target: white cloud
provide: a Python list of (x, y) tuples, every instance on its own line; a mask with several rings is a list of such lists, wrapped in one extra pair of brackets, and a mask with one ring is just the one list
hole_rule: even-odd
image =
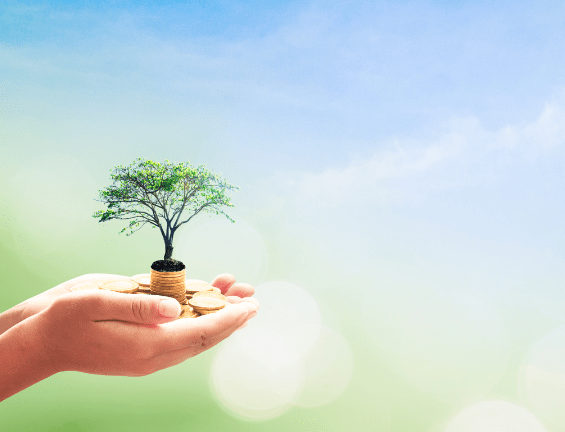
[[(418, 199), (435, 190), (456, 188), (493, 181), (506, 170), (517, 164), (528, 163), (544, 155), (557, 153), (565, 147), (565, 112), (564, 103), (548, 103), (538, 118), (524, 126), (507, 126), (495, 131), (486, 130), (477, 118), (455, 119), (448, 124), (445, 131), (438, 139), (431, 141), (422, 140), (408, 141), (393, 140), (387, 144), (385, 149), (375, 150), (369, 156), (353, 155), (347, 165), (339, 167), (329, 167), (321, 172), (284, 173), (277, 176), (277, 183), (289, 185), (294, 193), (305, 201), (339, 205), (346, 202), (368, 200), (388, 203)], [(292, 178), (296, 180), (282, 180)]]

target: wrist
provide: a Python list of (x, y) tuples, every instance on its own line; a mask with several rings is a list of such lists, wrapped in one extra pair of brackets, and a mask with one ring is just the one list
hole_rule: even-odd
[(42, 313), (33, 316), (12, 327), (0, 335), (0, 402), (34, 384), (47, 378), (57, 373), (56, 366), (50, 358), (44, 344), (40, 339), (41, 337)]

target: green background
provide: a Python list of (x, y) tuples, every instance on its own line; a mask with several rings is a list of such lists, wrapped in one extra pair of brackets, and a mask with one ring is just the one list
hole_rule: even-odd
[[(61, 1), (26, 3), (11, 1), (0, 3), (0, 310), (4, 311), (65, 281), (91, 272), (124, 275), (148, 273), (152, 262), (164, 257), (164, 245), (159, 231), (146, 226), (131, 236), (119, 233), (127, 221), (99, 224), (92, 214), (105, 208), (97, 199), (99, 190), (111, 184), (110, 170), (139, 158), (206, 165), (241, 189), (233, 195), (232, 224), (222, 216), (198, 215), (175, 236), (173, 257), (186, 263), (188, 278), (209, 280), (226, 272), (254, 286), (261, 308), (247, 328), (211, 349), (177, 366), (140, 378), (100, 376), (71, 372), (57, 374), (0, 403), (1, 431), (172, 431), (197, 430), (460, 432), (491, 431), (565, 432), (564, 224), (565, 204), (565, 103), (563, 97), (565, 10), (560, 2), (291, 2), (97, 2), (95, 6)], [(269, 418), (246, 399), (256, 389), (261, 403), (289, 393), (292, 384), (280, 380), (281, 368), (308, 329), (322, 328), (329, 339), (291, 364), (303, 372), (316, 406), (286, 402)], [(223, 403), (212, 383), (216, 375), (239, 391), (245, 411)], [(233, 355), (234, 379), (214, 373), (215, 360)], [(257, 381), (245, 383), (240, 367), (248, 360)], [(234, 349), (245, 340), (258, 348), (247, 357)]]

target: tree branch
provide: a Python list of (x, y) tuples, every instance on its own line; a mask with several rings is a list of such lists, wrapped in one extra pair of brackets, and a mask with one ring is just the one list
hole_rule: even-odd
[(195, 212), (186, 220), (175, 226), (175, 230), (177, 229), (183, 224), (188, 222), (197, 214), (204, 208), (210, 205), (212, 203), (208, 202), (204, 204)]
[(131, 235), (135, 232), (136, 232), (144, 226), (147, 222), (144, 222), (139, 228), (133, 231), (129, 234), (126, 234), (126, 236), (130, 236)]

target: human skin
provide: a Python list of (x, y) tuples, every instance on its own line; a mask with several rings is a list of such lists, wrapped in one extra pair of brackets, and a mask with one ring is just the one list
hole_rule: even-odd
[[(103, 375), (144, 376), (180, 363), (212, 347), (242, 327), (257, 314), (258, 302), (250, 297), (255, 290), (248, 284), (235, 284), (235, 278), (228, 274), (217, 276), (211, 285), (220, 288), (230, 303), (220, 311), (193, 319), (189, 318), (177, 320), (181, 308), (176, 300), (161, 296), (137, 294), (125, 294), (104, 290), (80, 290), (73, 293), (69, 288), (81, 282), (114, 279), (117, 275), (91, 274), (75, 278), (22, 303), (11, 314), (6, 312), (0, 315), (0, 324), (5, 328), (8, 322), (13, 325), (4, 330), (0, 337), (0, 401), (58, 372), (73, 371)], [(164, 316), (159, 306), (166, 303), (172, 306)]]
[[(48, 307), (54, 300), (63, 295), (69, 293), (72, 287), (84, 282), (98, 282), (108, 280), (126, 280), (131, 279), (127, 276), (111, 274), (101, 274), (87, 274), (71, 279), (22, 302), (8, 310), (0, 314), (0, 335), (16, 324)], [(250, 284), (244, 283), (237, 283), (234, 276), (226, 273), (217, 276), (211, 283), (212, 286), (218, 287), (231, 303), (237, 303), (241, 301), (251, 301), (259, 307), (258, 301), (251, 297), (254, 293), (254, 289)], [(200, 280), (191, 280), (193, 281), (204, 282)]]

